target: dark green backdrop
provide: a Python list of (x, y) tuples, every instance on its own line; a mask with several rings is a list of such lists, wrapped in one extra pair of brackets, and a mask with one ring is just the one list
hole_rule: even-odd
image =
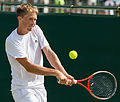
[[(120, 76), (120, 34), (119, 30), (120, 26), (120, 18), (118, 17), (113, 16), (109, 16), (77, 15), (56, 15), (52, 14), (54, 15), (38, 15), (38, 19), (37, 23), (42, 29), (52, 48), (57, 54), (66, 70), (77, 79), (85, 78), (94, 72), (100, 70), (106, 70), (112, 72), (116, 77), (118, 81), (118, 88), (116, 94), (110, 100), (104, 101), (107, 102), (119, 102), (120, 100), (120, 92), (119, 88)], [(10, 67), (8, 62), (6, 56), (4, 48), (5, 39), (10, 33), (13, 30), (17, 27), (17, 20), (15, 14), (16, 13), (0, 13), (0, 42), (1, 40), (0, 47), (0, 69), (1, 67), (0, 76), (0, 94), (1, 102), (13, 102), (10, 92), (10, 82), (11, 78), (10, 71)], [(47, 91), (48, 91), (48, 102), (76, 102), (74, 101), (81, 102), (104, 102), (93, 98), (85, 89), (80, 86), (75, 85), (71, 87), (70, 86), (58, 85), (55, 77), (46, 77), (45, 83)], [(79, 55), (77, 59), (75, 60), (70, 60), (68, 56), (68, 54), (70, 50), (75, 50), (77, 51)], [(51, 67), (50, 66), (47, 60), (45, 58), (44, 65), (49, 67)]]

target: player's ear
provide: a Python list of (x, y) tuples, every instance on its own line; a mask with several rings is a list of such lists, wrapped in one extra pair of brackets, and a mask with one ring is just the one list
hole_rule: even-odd
[(22, 17), (21, 16), (17, 16), (18, 21), (21, 21), (22, 19)]

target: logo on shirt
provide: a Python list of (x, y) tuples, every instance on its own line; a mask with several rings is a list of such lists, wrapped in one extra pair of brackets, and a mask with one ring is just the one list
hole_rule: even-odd
[(39, 42), (37, 41), (39, 40), (35, 40), (35, 43)]

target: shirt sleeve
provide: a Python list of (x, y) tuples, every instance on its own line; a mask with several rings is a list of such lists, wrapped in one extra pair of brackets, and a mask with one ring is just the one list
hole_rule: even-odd
[(16, 58), (23, 58), (27, 57), (27, 55), (24, 50), (22, 44), (18, 42), (15, 40), (11, 39), (7, 39), (5, 45), (6, 49), (6, 53), (7, 53), (13, 57)]
[(41, 48), (42, 49), (47, 46), (49, 45), (49, 44), (46, 38), (43, 33), (43, 32), (38, 25), (37, 28), (38, 37)]

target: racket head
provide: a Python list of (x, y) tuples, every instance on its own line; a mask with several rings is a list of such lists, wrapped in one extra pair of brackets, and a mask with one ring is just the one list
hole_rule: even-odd
[(114, 75), (111, 73), (107, 71), (98, 71), (97, 73), (96, 71), (88, 81), (88, 90), (92, 96), (96, 98), (101, 100), (105, 100), (109, 99), (115, 94), (117, 87), (117, 81)]

